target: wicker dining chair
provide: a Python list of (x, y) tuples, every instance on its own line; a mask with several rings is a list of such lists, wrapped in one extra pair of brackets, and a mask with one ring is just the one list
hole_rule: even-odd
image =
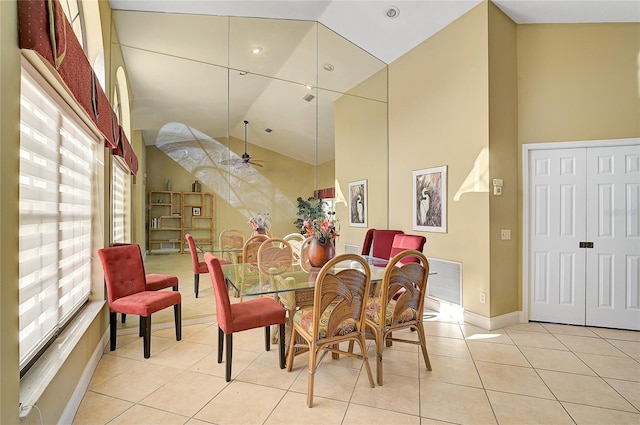
[[(367, 300), (366, 311), (366, 325), (376, 343), (376, 369), (378, 386), (383, 384), (383, 350), (386, 342), (393, 341), (420, 345), (423, 357), (427, 370), (432, 370), (426, 346), (426, 340), (423, 324), (423, 306), (426, 293), (429, 270), (429, 263), (424, 254), (416, 250), (404, 250), (393, 257), (386, 267), (379, 293)], [(392, 331), (415, 328), (419, 340), (393, 337)]]
[(219, 236), (219, 248), (222, 252), (221, 258), (230, 263), (237, 263), (240, 256), (245, 242), (245, 238), (244, 233), (237, 229), (224, 229)]
[[(363, 360), (369, 380), (370, 388), (375, 386), (367, 355), (367, 350), (364, 332), (365, 326), (365, 307), (370, 284), (370, 267), (362, 256), (354, 254), (343, 254), (335, 257), (327, 262), (320, 271), (315, 282), (313, 306), (303, 307), (295, 312), (293, 320), (293, 327), (287, 359), (287, 370), (291, 372), (296, 346), (303, 346), (309, 350), (307, 403), (308, 407), (313, 407), (314, 378), (316, 371), (327, 352), (356, 358)], [(339, 344), (346, 341), (353, 341), (359, 344), (361, 354), (341, 350)], [(337, 264), (343, 262), (352, 266), (345, 269), (333, 269)], [(300, 342), (300, 338), (305, 342)]]

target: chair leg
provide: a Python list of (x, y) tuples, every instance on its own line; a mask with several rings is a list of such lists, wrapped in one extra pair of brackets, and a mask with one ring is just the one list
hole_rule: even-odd
[(426, 347), (426, 339), (423, 326), (421, 322), (419, 322), (417, 326), (417, 331), (420, 342), (422, 352), (426, 367), (428, 371), (431, 371), (432, 369)]
[(181, 329), (181, 304), (175, 304), (174, 307), (174, 317), (176, 336), (176, 341), (180, 341), (182, 336)]
[(376, 364), (377, 384), (381, 386), (383, 385), (383, 362), (382, 364), (383, 356), (384, 340), (386, 339), (385, 335), (381, 332), (376, 332)]
[(266, 326), (265, 327), (265, 351), (270, 351), (270, 325)]
[(278, 342), (279, 346), (279, 353), (280, 369), (284, 369), (285, 367), (285, 336), (284, 338), (285, 332), (285, 324), (283, 323), (279, 325), (279, 331), (280, 337)]
[(373, 378), (372, 373), (368, 359), (368, 354), (366, 346), (366, 340), (364, 334), (359, 334), (358, 340), (360, 347), (364, 364), (366, 369), (369, 381), (370, 387), (374, 388), (375, 386)]
[(151, 330), (151, 315), (149, 316), (140, 316), (142, 326), (144, 329), (143, 341), (144, 349), (144, 358), (150, 358)]
[(144, 335), (144, 325), (142, 316), (140, 316), (139, 319), (139, 337), (143, 337)]
[(117, 313), (114, 312), (110, 312), (110, 351), (114, 351), (116, 349), (117, 317)]
[(199, 274), (194, 274), (194, 286), (195, 298), (198, 298), (199, 288)]
[(313, 343), (309, 343), (309, 355), (308, 378), (307, 403), (308, 407), (311, 408), (313, 404), (313, 399), (314, 379), (316, 366), (316, 362), (317, 352), (318, 348)]
[(126, 323), (126, 314), (122, 313), (124, 314), (121, 314), (121, 321), (123, 324)]
[(288, 347), (286, 366), (288, 372), (290, 372), (292, 368), (295, 349), (294, 347), (297, 333), (295, 329), (292, 329), (292, 330), (289, 342), (289, 349)]
[(226, 370), (225, 372), (226, 382), (229, 382), (231, 379), (231, 373), (232, 355), (233, 337), (233, 333), (230, 333), (225, 335), (226, 339)]
[(217, 361), (218, 363), (222, 363), (222, 354), (224, 347), (224, 333), (222, 329), (218, 325), (218, 357)]

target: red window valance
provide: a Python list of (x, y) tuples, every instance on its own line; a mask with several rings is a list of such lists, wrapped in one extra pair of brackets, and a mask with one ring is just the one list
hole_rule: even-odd
[[(58, 0), (18, 0), (19, 36), (19, 48), (35, 51), (55, 69), (71, 94), (95, 124), (104, 137), (106, 147), (113, 149), (118, 148), (118, 140), (122, 132), (116, 116), (91, 66), (66, 17)], [(134, 176), (137, 171), (137, 158), (129, 143), (128, 151), (125, 147), (122, 152), (128, 152), (129, 159), (124, 158)]]
[(137, 157), (134, 152), (131, 145), (123, 131), (121, 127), (119, 127), (119, 133), (117, 139), (117, 147), (113, 150), (113, 154), (122, 157), (133, 175), (136, 175), (138, 170), (138, 161)]

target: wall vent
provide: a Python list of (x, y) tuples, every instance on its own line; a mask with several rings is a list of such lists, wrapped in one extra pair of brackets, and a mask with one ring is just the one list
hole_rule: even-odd
[(435, 274), (429, 276), (428, 283), (427, 296), (433, 298), (455, 305), (462, 306), (462, 263), (446, 260), (433, 258), (429, 258), (430, 273), (435, 271)]
[(315, 98), (315, 96), (311, 94), (306, 94), (303, 98), (305, 101), (310, 102)]
[(360, 246), (359, 245), (349, 244), (344, 244), (344, 249), (345, 253), (350, 254), (360, 254), (361, 252)]

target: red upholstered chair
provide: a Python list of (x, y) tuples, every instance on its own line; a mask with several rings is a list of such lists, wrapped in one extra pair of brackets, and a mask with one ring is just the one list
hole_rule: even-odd
[(366, 233), (364, 243), (363, 241), (362, 255), (369, 255), (376, 258), (389, 259), (394, 236), (396, 235), (405, 233), (401, 230), (391, 230), (369, 229)]
[[(209, 272), (206, 263), (199, 261), (198, 254), (198, 249), (193, 238), (191, 234), (185, 234), (185, 238), (189, 246), (192, 262), (193, 271), (194, 275), (194, 288), (195, 298), (198, 298), (199, 290), (199, 274), (205, 274)], [(226, 264), (227, 262), (221, 259), (221, 264)]]
[[(416, 250), (422, 253), (424, 245), (426, 242), (426, 237), (417, 235), (402, 234), (398, 234), (394, 236), (390, 254), (390, 259), (402, 251), (407, 250)], [(407, 262), (418, 262), (418, 257), (408, 256), (402, 259), (401, 262), (403, 264)]]
[[(179, 291), (179, 284), (177, 276), (168, 275), (164, 274), (145, 274), (146, 290), (153, 291), (171, 288), (175, 291)], [(113, 243), (112, 246), (136, 245), (140, 249), (139, 245), (135, 244), (121, 243)], [(126, 323), (126, 314), (122, 314), (122, 323)], [(143, 266), (144, 269), (144, 263)]]
[(110, 313), (110, 350), (112, 351), (116, 349), (117, 313), (140, 315), (140, 334), (143, 338), (144, 358), (150, 358), (151, 324), (151, 314), (173, 305), (176, 334), (176, 340), (181, 341), (181, 296), (179, 292), (169, 291), (151, 291), (146, 289), (146, 282), (141, 252), (139, 247), (135, 245), (123, 245), (98, 250), (104, 273)]
[[(265, 350), (270, 351), (270, 325), (279, 325), (280, 335), (284, 335), (285, 329), (286, 311), (274, 298), (261, 297), (238, 303), (231, 304), (229, 299), (228, 290), (219, 260), (207, 251), (204, 257), (212, 282), (216, 303), (216, 312), (218, 324), (218, 363), (222, 363), (222, 352), (226, 339), (226, 367), (225, 376), (228, 383), (231, 379), (231, 370), (233, 343), (233, 333), (261, 327), (265, 328)], [(285, 343), (284, 338), (279, 338), (279, 363), (282, 370), (285, 366)]]

